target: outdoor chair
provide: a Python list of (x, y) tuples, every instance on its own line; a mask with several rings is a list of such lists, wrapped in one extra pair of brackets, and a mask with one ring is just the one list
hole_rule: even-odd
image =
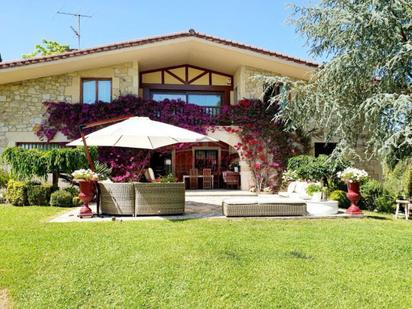
[(99, 208), (98, 212), (102, 214), (109, 215), (134, 215), (135, 209), (135, 192), (134, 187), (132, 183), (120, 183), (102, 182), (98, 182), (99, 190)]
[(189, 181), (189, 188), (192, 189), (198, 189), (198, 169), (194, 168), (195, 169), (190, 169), (189, 176), (190, 174)]
[(237, 189), (239, 189), (240, 183), (240, 177), (239, 173), (230, 171), (224, 171), (222, 175), (223, 177), (223, 181), (226, 187), (234, 187)]
[(213, 183), (212, 170), (210, 169), (203, 169), (203, 189), (212, 189), (213, 187)]

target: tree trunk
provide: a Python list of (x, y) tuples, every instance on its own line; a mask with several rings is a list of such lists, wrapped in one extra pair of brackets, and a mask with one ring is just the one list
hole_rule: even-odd
[(59, 173), (60, 172), (53, 172), (52, 175), (52, 183), (53, 187), (57, 187), (56, 188), (58, 187)]

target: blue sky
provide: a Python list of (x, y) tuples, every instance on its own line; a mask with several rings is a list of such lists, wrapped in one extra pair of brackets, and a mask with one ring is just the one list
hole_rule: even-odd
[(59, 10), (92, 15), (93, 17), (82, 21), (82, 48), (86, 47), (162, 34), (185, 31), (193, 27), (196, 31), (265, 48), (310, 60), (317, 60), (310, 57), (305, 46), (304, 39), (294, 32), (294, 27), (286, 22), (291, 10), (287, 7), (291, 2), (299, 5), (312, 3), (308, 0), (256, 0), (252, 1), (232, 0), (209, 0), (205, 1), (191, 0), (115, 0), (39, 0), (35, 1), (21, 0), (6, 1), (2, 0), (0, 8), (0, 52), (4, 61), (20, 58), (22, 54), (31, 52), (35, 44), (39, 43), (44, 38), (70, 44), (73, 48), (77, 48), (77, 40), (70, 29), (70, 25), (76, 25), (74, 17), (55, 14)]

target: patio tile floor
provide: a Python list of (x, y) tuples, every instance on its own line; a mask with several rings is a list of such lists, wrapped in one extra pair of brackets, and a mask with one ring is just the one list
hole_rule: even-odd
[[(92, 218), (87, 218), (81, 219), (77, 217), (80, 208), (78, 207), (72, 209), (50, 220), (49, 222), (93, 222), (116, 221), (133, 221), (156, 220), (175, 220), (198, 219), (216, 219), (239, 220), (246, 219), (244, 218), (226, 218), (222, 213), (222, 209), (221, 205), (223, 200), (231, 197), (248, 196), (254, 196), (255, 194), (249, 192), (234, 190), (214, 190), (212, 191), (196, 190), (186, 192), (186, 197), (185, 214), (181, 215), (165, 216), (140, 216), (136, 217), (128, 216), (95, 216)], [(297, 220), (308, 219), (314, 219), (337, 218), (353, 217), (345, 214), (343, 210), (340, 210), (339, 213), (333, 216), (321, 217), (312, 216), (298, 217), (253, 217), (253, 219), (289, 220), (293, 219)], [(94, 204), (90, 206), (95, 213), (96, 210), (96, 205)], [(359, 218), (364, 216), (356, 216)]]

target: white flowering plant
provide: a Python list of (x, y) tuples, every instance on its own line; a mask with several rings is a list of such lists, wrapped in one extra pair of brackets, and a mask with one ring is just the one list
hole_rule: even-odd
[(299, 177), (296, 171), (292, 170), (287, 170), (283, 172), (282, 177), (282, 181), (285, 183), (294, 181), (299, 180)]
[(343, 181), (351, 183), (356, 182), (360, 182), (367, 179), (368, 178), (368, 174), (365, 170), (349, 167), (344, 170), (340, 172), (337, 173), (337, 177), (341, 179)]
[(81, 169), (74, 171), (72, 174), (73, 178), (77, 180), (94, 181), (98, 181), (100, 177), (99, 174), (96, 173), (89, 169)]

